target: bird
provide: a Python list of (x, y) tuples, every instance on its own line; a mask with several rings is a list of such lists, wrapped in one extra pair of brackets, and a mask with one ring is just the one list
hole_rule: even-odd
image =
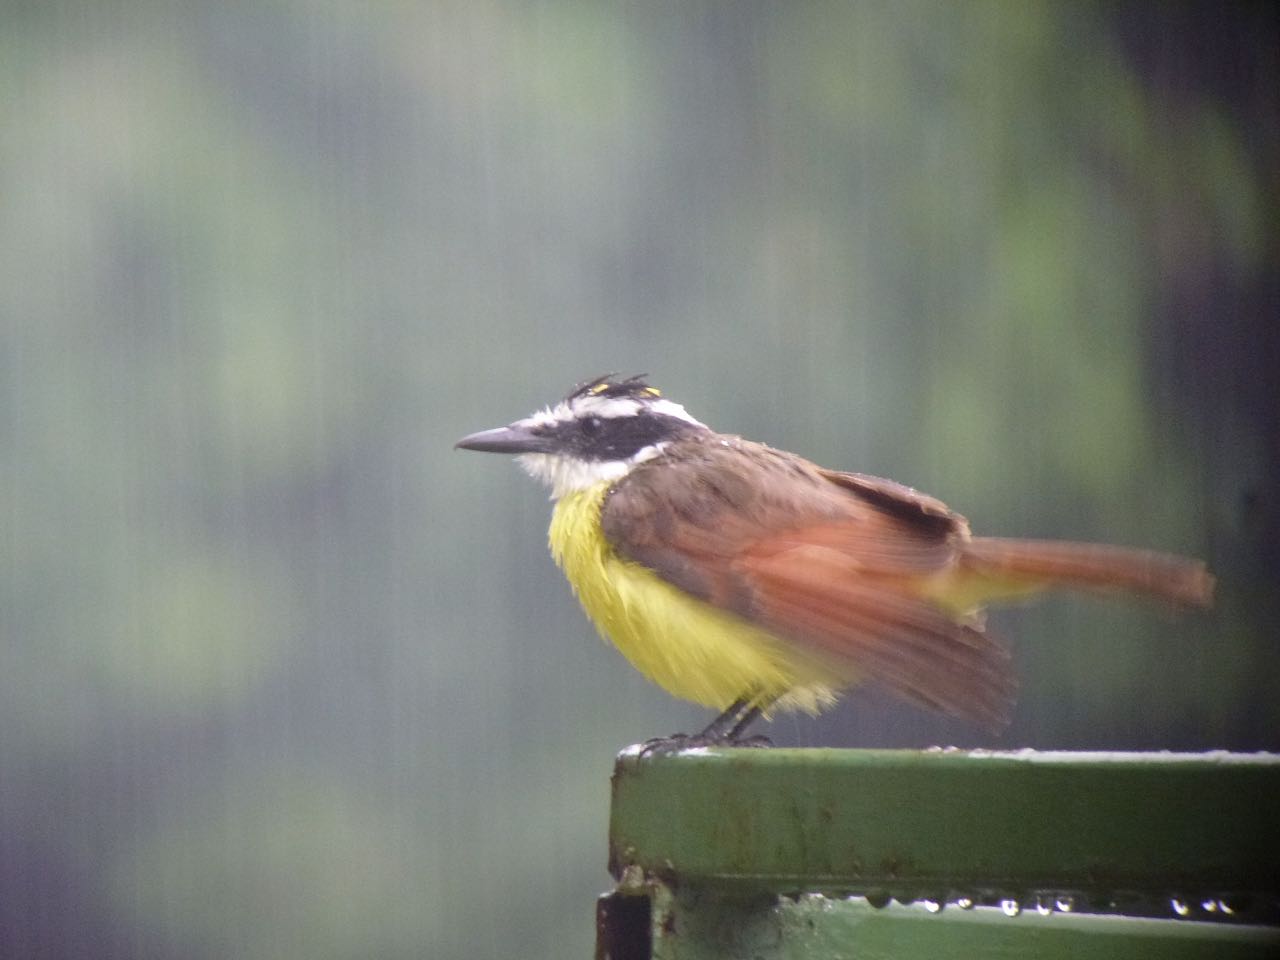
[(999, 733), (1011, 720), (1017, 685), (1007, 644), (985, 629), (986, 605), (1018, 601), (1052, 588), (1131, 593), (1182, 607), (1208, 607), (1215, 580), (1200, 560), (1153, 551), (1089, 543), (973, 536), (966, 519), (933, 497), (888, 479), (825, 468), (795, 454), (709, 428), (641, 376), (610, 375), (580, 383), (562, 400), (509, 425), (464, 436), (455, 448), (514, 455), (525, 471), (548, 486), (554, 503), (548, 536), (550, 551), (594, 626), (642, 674), (672, 695), (719, 712), (701, 733), (654, 739), (658, 745), (765, 745), (766, 738), (746, 735), (756, 718), (792, 709), (817, 714), (860, 683), (871, 682), (910, 703)]

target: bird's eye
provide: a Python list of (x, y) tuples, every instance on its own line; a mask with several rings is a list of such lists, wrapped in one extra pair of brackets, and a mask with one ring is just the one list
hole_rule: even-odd
[(592, 416), (582, 421), (581, 429), (588, 435), (594, 435), (598, 433), (602, 425), (601, 418)]

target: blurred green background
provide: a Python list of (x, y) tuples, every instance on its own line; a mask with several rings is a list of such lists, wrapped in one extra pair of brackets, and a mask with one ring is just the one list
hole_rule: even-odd
[(1003, 740), (862, 692), (821, 720), (782, 718), (769, 732), (781, 744), (1179, 749), (1280, 747), (1280, 269), (1280, 31), (1270, 4), (1241, 4), (467, 2), (362, 4), (129, 2), (0, 5), (0, 531), (0, 955), (17, 958), (588, 957), (595, 893), (604, 888), (608, 775), (615, 750), (649, 736), (702, 726), (707, 715), (652, 688), (594, 636), (545, 552), (546, 495), (508, 463), (451, 450), (458, 436), (520, 417), (592, 374), (644, 372), (703, 421), (842, 467), (889, 476), (945, 498), (983, 533), (1111, 540), (1203, 555), (1222, 579), (1215, 611), (1178, 620), (1153, 609), (1068, 597), (996, 615), (992, 629), (1016, 640), (1023, 703)]

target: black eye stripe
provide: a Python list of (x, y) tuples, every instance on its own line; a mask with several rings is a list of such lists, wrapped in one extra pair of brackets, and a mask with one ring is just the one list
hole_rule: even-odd
[(587, 417), (560, 424), (555, 431), (558, 439), (563, 445), (564, 453), (584, 459), (600, 461), (627, 459), (646, 447), (702, 429), (680, 418), (643, 411), (634, 415), (619, 417)]

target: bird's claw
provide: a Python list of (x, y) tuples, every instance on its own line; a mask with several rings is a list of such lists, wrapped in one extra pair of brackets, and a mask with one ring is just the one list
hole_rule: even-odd
[(704, 733), (696, 734), (677, 733), (666, 737), (652, 738), (643, 742), (639, 754), (642, 757), (673, 754), (692, 749), (707, 748), (769, 748), (774, 745), (766, 736), (759, 735), (746, 738), (718, 737), (710, 736)]

